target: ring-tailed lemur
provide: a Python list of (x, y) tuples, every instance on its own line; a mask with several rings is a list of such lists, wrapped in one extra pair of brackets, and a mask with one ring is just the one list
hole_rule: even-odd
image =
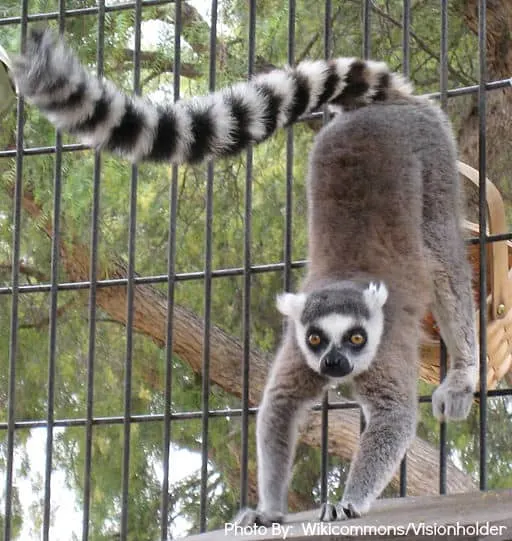
[(433, 411), (438, 418), (463, 419), (469, 412), (476, 383), (477, 345), (470, 273), (460, 227), (460, 189), (454, 140), (448, 121), (440, 109), (424, 99), (413, 96), (410, 85), (383, 64), (351, 59), (305, 62), (292, 69), (276, 70), (202, 98), (187, 99), (164, 106), (151, 105), (141, 98), (126, 96), (111, 84), (89, 75), (65, 44), (48, 33), (35, 32), (29, 40), (26, 53), (14, 64), (19, 91), (37, 105), (58, 127), (76, 134), (92, 146), (122, 154), (133, 161), (158, 160), (182, 163), (235, 154), (328, 102), (346, 111), (321, 130), (311, 155), (308, 183), (309, 223), (309, 270), (299, 293), (286, 293), (278, 299), (278, 308), (290, 321), (268, 380), (257, 419), (259, 502), (257, 510), (243, 510), (237, 519), (241, 524), (280, 522), (286, 510), (288, 485), (301, 413), (330, 385), (350, 380), (367, 420), (358, 451), (352, 463), (343, 499), (338, 505), (324, 504), (320, 517), (327, 521), (362, 515), (389, 482), (416, 432), (416, 392), (422, 317), (430, 302), (451, 358), (449, 374), (433, 394)]

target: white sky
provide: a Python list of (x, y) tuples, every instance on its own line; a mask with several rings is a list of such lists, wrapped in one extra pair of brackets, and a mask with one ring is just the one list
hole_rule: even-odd
[[(30, 463), (30, 473), (27, 480), (15, 474), (14, 482), (18, 487), (23, 510), (24, 523), (19, 539), (25, 541), (39, 541), (42, 533), (35, 527), (31, 513), (31, 506), (38, 503), (43, 495), (43, 488), (34, 490), (34, 487), (44, 487), (46, 429), (32, 429), (26, 448)], [(73, 533), (81, 540), (82, 522), (82, 513), (78, 504), (75, 491), (67, 488), (64, 471), (54, 470), (52, 474), (51, 500), (52, 504), (51, 510), (53, 518), (50, 530), (50, 540), (55, 541), (71, 541)], [(201, 457), (199, 453), (192, 453), (186, 450), (171, 448), (171, 457), (174, 467), (170, 467), (169, 483), (174, 484), (199, 470), (201, 466)], [(188, 524), (186, 520), (177, 519), (172, 530), (173, 537), (184, 536)], [(14, 472), (20, 471), (23, 457), (17, 454), (14, 464)], [(155, 468), (159, 473), (158, 477), (161, 483), (163, 477), (161, 465), (157, 464)], [(63, 429), (54, 429), (54, 440), (56, 434)], [(4, 486), (5, 482), (2, 478), (0, 486)]]

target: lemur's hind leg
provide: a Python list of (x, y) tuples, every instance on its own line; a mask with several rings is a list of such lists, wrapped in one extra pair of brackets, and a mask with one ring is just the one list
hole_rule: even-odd
[(294, 457), (298, 430), (302, 415), (309, 404), (319, 396), (327, 383), (325, 379), (311, 370), (303, 359), (300, 351), (294, 343), (292, 334), (293, 330), (289, 328), (283, 344), (276, 358), (264, 392), (257, 418), (257, 432), (256, 437), (258, 465), (258, 483), (259, 501), (257, 510), (243, 509), (234, 520), (236, 524), (245, 525), (257, 524), (267, 526), (277, 522), (281, 522), (287, 510), (288, 489), (292, 464)]
[(407, 363), (399, 360), (393, 369), (393, 362), (383, 363), (378, 367), (373, 367), (355, 382), (355, 389), (365, 415), (366, 427), (361, 437), (359, 448), (352, 462), (342, 500), (337, 504), (324, 504), (320, 511), (320, 520), (328, 522), (357, 517), (367, 513), (374, 501), (381, 493), (395, 474), (406, 451), (415, 436), (416, 426), (416, 370), (410, 368), (417, 359), (407, 358)]
[[(460, 420), (466, 418), (470, 411), (477, 380), (478, 354), (478, 345), (476, 329), (475, 311), (471, 280), (471, 273), (461, 232), (455, 218), (451, 223), (447, 223), (437, 232), (438, 238), (430, 238), (429, 252), (433, 294), (432, 311), (439, 327), (442, 338), (446, 344), (450, 360), (450, 366), (446, 377), (434, 393), (432, 399), (433, 414), (439, 419)], [(436, 237), (436, 232), (432, 232), (432, 237)]]

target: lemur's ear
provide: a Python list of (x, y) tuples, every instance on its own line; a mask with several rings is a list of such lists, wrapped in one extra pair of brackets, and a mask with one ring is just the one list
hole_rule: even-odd
[(278, 309), (280, 313), (293, 319), (298, 319), (301, 317), (307, 297), (304, 293), (295, 294), (291, 293), (283, 293), (279, 295), (278, 294), (276, 304)]
[(382, 308), (386, 301), (388, 297), (388, 290), (386, 286), (383, 282), (375, 283), (373, 282), (368, 285), (368, 287), (364, 290), (363, 295), (367, 304), (370, 309), (375, 308)]

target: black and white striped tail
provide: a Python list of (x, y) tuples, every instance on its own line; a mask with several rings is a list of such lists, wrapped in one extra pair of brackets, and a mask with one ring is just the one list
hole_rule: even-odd
[(105, 149), (125, 157), (134, 162), (146, 160), (176, 163), (195, 163), (209, 158), (233, 155), (268, 138), (279, 128), (294, 123), (301, 115), (312, 112), (327, 103), (349, 109), (376, 101), (385, 101), (392, 95), (411, 95), (412, 87), (398, 75), (391, 73), (384, 63), (345, 58), (301, 62), (297, 67), (278, 70), (256, 76), (248, 82), (239, 83), (206, 96), (184, 99), (172, 104), (156, 105), (143, 98), (123, 94), (111, 82), (99, 79), (88, 72), (65, 42), (46, 30), (31, 32), (25, 54), (16, 61), (14, 70), (19, 92), (39, 108), (58, 128), (76, 135), (82, 142), (98, 149)]

